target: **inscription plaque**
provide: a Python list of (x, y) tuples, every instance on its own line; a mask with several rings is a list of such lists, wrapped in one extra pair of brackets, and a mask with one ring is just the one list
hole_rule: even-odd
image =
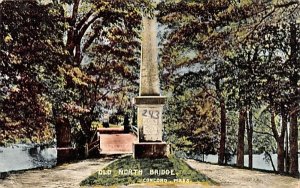
[(141, 107), (139, 108), (140, 118), (140, 128), (142, 128), (142, 132), (144, 136), (145, 137), (143, 137), (145, 141), (158, 141), (162, 140), (162, 133), (161, 135), (162, 129), (162, 118), (161, 120), (162, 112), (162, 107), (160, 106), (151, 107), (147, 106), (149, 107)]

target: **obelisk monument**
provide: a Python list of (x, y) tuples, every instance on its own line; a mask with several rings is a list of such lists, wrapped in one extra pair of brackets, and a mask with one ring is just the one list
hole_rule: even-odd
[(134, 158), (158, 158), (167, 156), (167, 144), (162, 141), (163, 126), (162, 123), (162, 116), (163, 106), (165, 102), (165, 97), (160, 95), (160, 87), (158, 65), (158, 55), (157, 32), (157, 24), (156, 17), (152, 18), (144, 16), (142, 20), (143, 28), (141, 35), (142, 41), (142, 52), (140, 72), (140, 79), (139, 96), (135, 98), (135, 100), (138, 110), (138, 122), (137, 120), (138, 128), (138, 142), (133, 144)]

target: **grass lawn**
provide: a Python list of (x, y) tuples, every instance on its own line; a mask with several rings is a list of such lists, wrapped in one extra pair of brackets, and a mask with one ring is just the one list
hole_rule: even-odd
[(171, 185), (169, 186), (180, 184), (191, 184), (199, 183), (203, 185), (214, 185), (218, 184), (204, 175), (193, 169), (189, 166), (182, 160), (175, 157), (172, 157), (160, 159), (135, 159), (131, 156), (127, 156), (112, 163), (106, 167), (104, 169), (100, 170), (81, 182), (81, 186), (111, 186), (124, 185), (135, 184), (158, 185)]

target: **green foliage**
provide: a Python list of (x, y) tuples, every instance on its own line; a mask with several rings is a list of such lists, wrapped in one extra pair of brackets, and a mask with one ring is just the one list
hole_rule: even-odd
[(166, 138), (171, 145), (176, 149), (182, 150), (188, 152), (192, 154), (203, 153), (215, 153), (218, 143), (219, 119), (219, 114), (216, 107), (213, 96), (211, 96), (202, 89), (198, 90), (192, 89), (187, 88), (189, 84), (185, 85), (182, 83), (179, 87), (174, 90), (173, 96), (169, 98), (168, 103), (165, 114), (166, 116), (165, 120), (165, 124)]
[(267, 125), (270, 125), (270, 114), (266, 112), (266, 107), (263, 106), (261, 109), (256, 110), (255, 115), (254, 113), (255, 124), (256, 122), (255, 129), (253, 143), (254, 146), (253, 146), (255, 150), (254, 153), (263, 153), (266, 151), (270, 153), (274, 153), (276, 152), (275, 143), (276, 142), (274, 138), (275, 137), (271, 137), (272, 134), (268, 134), (270, 133), (270, 127)]
[(238, 116), (236, 111), (229, 111), (227, 114), (227, 128), (226, 137), (227, 135), (226, 144), (226, 152), (233, 155), (236, 154), (237, 147), (237, 143), (238, 125)]

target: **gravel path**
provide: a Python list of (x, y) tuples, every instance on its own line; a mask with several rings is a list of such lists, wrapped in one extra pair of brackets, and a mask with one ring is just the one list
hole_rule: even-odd
[(0, 180), (0, 188), (40, 188), (44, 187), (49, 188), (73, 188), (80, 187), (79, 184), (81, 181), (98, 170), (102, 168), (112, 161), (119, 157), (113, 156), (106, 156), (108, 157), (97, 159), (90, 159), (82, 161), (76, 163), (66, 164), (56, 167), (52, 169), (36, 170), (31, 170), (21, 173), (13, 174), (4, 180)]
[(204, 163), (200, 163), (194, 160), (186, 160), (187, 163), (193, 168), (197, 170), (206, 175), (212, 179), (220, 183), (221, 187), (225, 187), (242, 188), (246, 187), (249, 188), (300, 188), (300, 180), (295, 178), (268, 173), (258, 171), (254, 171), (244, 169), (240, 169), (227, 166), (221, 166)]

